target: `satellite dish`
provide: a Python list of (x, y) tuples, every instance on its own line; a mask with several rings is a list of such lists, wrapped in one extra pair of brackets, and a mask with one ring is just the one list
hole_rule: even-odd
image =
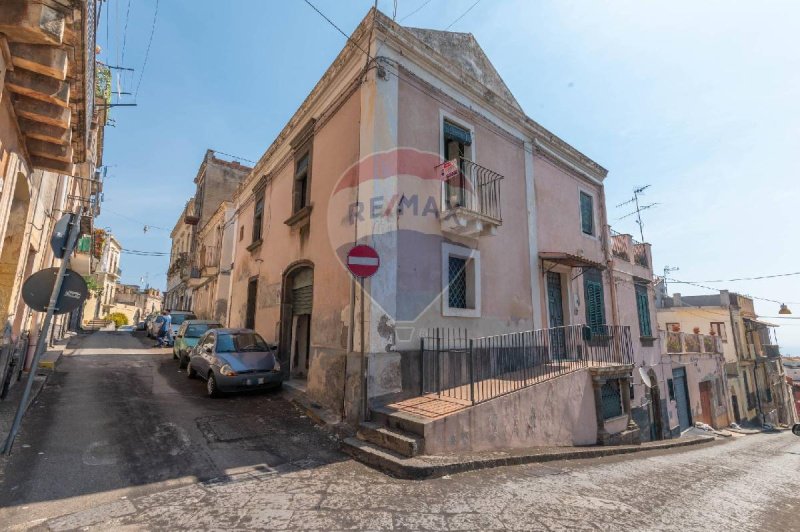
[(643, 382), (648, 388), (652, 388), (652, 383), (649, 375), (647, 371), (646, 371), (644, 367), (640, 367), (639, 370), (640, 375)]

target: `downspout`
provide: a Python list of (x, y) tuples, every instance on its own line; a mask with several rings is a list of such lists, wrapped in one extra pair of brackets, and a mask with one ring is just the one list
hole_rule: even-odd
[(604, 186), (601, 185), (600, 203), (602, 220), (603, 233), (601, 237), (601, 243), (605, 257), (610, 279), (610, 290), (612, 317), (612, 325), (619, 325), (618, 304), (615, 279), (614, 274), (613, 261), (611, 253), (611, 248), (608, 242), (610, 228), (608, 224), (607, 217)]

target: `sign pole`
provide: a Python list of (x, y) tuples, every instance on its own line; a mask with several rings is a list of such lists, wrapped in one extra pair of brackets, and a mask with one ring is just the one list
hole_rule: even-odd
[(364, 277), (359, 277), (360, 291), (360, 313), (361, 317), (360, 332), (361, 369), (362, 377), (362, 417), (364, 421), (368, 421), (368, 407), (367, 403), (368, 399), (367, 383), (368, 379), (367, 370), (368, 372), (365, 345), (365, 332), (364, 330), (366, 321), (364, 314), (365, 305), (364, 301), (365, 297), (364, 284)]
[(39, 362), (44, 352), (44, 348), (47, 343), (47, 335), (53, 318), (69, 260), (73, 252), (77, 238), (75, 233), (79, 231), (79, 223), (83, 208), (79, 208), (72, 221), (65, 251), (53, 289), (48, 306), (41, 333), (38, 338), (36, 348), (21, 400), (18, 406), (14, 420), (2, 450), (2, 454), (10, 454), (12, 446), (18, 431), (28, 403)]

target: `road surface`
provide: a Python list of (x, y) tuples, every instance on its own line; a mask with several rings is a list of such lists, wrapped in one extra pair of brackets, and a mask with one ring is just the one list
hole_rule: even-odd
[(800, 439), (788, 433), (745, 436), (705, 446), (598, 459), (507, 467), (424, 481), (407, 481), (390, 478), (349, 459), (338, 451), (335, 442), (278, 393), (272, 392), (212, 400), (204, 397), (202, 381), (189, 381), (166, 351), (150, 349), (148, 342), (128, 334), (97, 333), (84, 338), (80, 348), (61, 362), (26, 419), (20, 437), (0, 479), (0, 521), (3, 529), (222, 529), (389, 530), (800, 530)]

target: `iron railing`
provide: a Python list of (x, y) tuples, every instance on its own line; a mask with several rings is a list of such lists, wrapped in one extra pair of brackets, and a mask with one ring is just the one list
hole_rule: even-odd
[(594, 326), (575, 325), (475, 338), (470, 338), (467, 330), (434, 329), (421, 339), (421, 395), (430, 394), (475, 404), (528, 387), (583, 368), (632, 364), (632, 349), (630, 328), (626, 326)]
[(627, 236), (617, 232), (612, 229), (609, 229), (612, 243), (612, 254), (613, 256), (624, 260), (630, 263), (630, 257), (627, 242)]
[(500, 181), (505, 177), (500, 174), (477, 164), (463, 157), (460, 157), (453, 161), (448, 161), (437, 167), (455, 163), (458, 167), (458, 173), (444, 181), (443, 194), (444, 194), (443, 203), (446, 210), (459, 209), (467, 210), (492, 220), (498, 223), (502, 222), (500, 187)]
[(638, 242), (632, 239), (631, 241), (633, 245), (634, 263), (644, 267), (648, 267), (649, 263), (647, 255), (646, 245)]

